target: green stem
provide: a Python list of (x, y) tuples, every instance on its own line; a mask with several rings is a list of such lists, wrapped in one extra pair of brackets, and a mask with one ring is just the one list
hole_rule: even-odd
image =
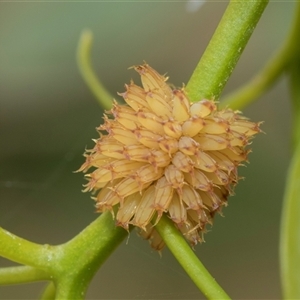
[(83, 299), (85, 293), (92, 278), (98, 269), (121, 242), (125, 239), (128, 234), (124, 229), (116, 226), (110, 212), (105, 212), (74, 238), (66, 244), (59, 246), (62, 254), (61, 258), (56, 261), (55, 266), (57, 287), (56, 299)]
[(298, 57), (298, 59), (293, 61), (289, 69), (289, 74), (291, 94), (292, 98), (293, 110), (292, 109), (293, 115), (293, 124), (292, 141), (293, 149), (296, 149), (297, 147), (300, 143), (300, 84), (299, 86), (300, 80), (300, 57)]
[(268, 89), (283, 72), (288, 62), (290, 57), (290, 53), (289, 48), (283, 47), (275, 54), (258, 74), (250, 81), (246, 85), (227, 96), (223, 98), (219, 106), (222, 108), (229, 107), (234, 110), (238, 109), (238, 110), (242, 109), (258, 98), (262, 93)]
[(172, 221), (164, 215), (155, 227), (174, 256), (197, 286), (203, 293), (208, 299), (231, 299), (222, 288), (218, 284), (214, 278), (213, 278), (195, 254), (182, 235), (175, 227)]
[(300, 287), (299, 283), (300, 273), (300, 183), (300, 104), (300, 59), (298, 56), (291, 64), (289, 70), (294, 119), (293, 130), (293, 144), (294, 152), (287, 179), (286, 188), (283, 205), (281, 225), (280, 252), (281, 274), (283, 293), (285, 299), (300, 299)]
[[(187, 85), (186, 89), (191, 101), (198, 101), (204, 98), (215, 100), (218, 99), (237, 62), (268, 2), (266, 1), (231, 1), (226, 10), (211, 40)], [(160, 222), (157, 227), (164, 240), (174, 254), (196, 284), (203, 292), (205, 296), (211, 299), (229, 299), (229, 297), (208, 272), (186, 244), (184, 240), (182, 240), (179, 247), (177, 239), (175, 244), (168, 240), (168, 229), (165, 234), (160, 226), (164, 226)], [(187, 256), (187, 251), (191, 251)], [(174, 241), (176, 235), (174, 234)]]
[(256, 99), (274, 83), (278, 77), (282, 74), (285, 69), (293, 59), (299, 52), (299, 46), (300, 10), (300, 2), (299, 2), (295, 12), (295, 15), (290, 33), (282, 47), (278, 50), (275, 54), (266, 64), (261, 70), (258, 74), (245, 85), (231, 94), (222, 99), (222, 102), (220, 103), (220, 107), (229, 107), (233, 109), (241, 109)]
[(251, 35), (265, 8), (268, 2), (259, 0), (251, 1), (239, 1), (231, 0), (211, 40), (187, 85), (186, 89), (191, 101), (198, 101), (204, 98), (217, 100), (231, 74)]
[(33, 282), (38, 281), (50, 280), (51, 276), (44, 271), (28, 266), (16, 266), (14, 267), (0, 268), (0, 285), (7, 285), (25, 283)]
[(79, 43), (78, 47), (77, 58), (79, 69), (83, 78), (90, 89), (102, 107), (106, 109), (110, 109), (112, 105), (112, 100), (113, 98), (103, 85), (99, 80), (93, 70), (91, 63), (91, 49), (93, 38), (91, 31), (86, 30), (82, 34)]
[(42, 245), (36, 244), (21, 238), (7, 231), (0, 227), (0, 239), (1, 243), (0, 252), (0, 256), (16, 262), (38, 268), (44, 270), (51, 270), (51, 263), (56, 253), (53, 248), (53, 246), (47, 245)]
[(299, 237), (300, 229), (300, 184), (299, 186), (300, 178), (300, 149), (299, 145), (294, 154), (290, 167), (287, 179), (287, 184), (284, 199), (284, 204), (282, 213), (281, 226), (280, 252), (281, 276), (284, 299), (300, 299), (300, 287), (299, 283), (300, 273), (300, 235)]
[(280, 239), (280, 253), (281, 275), (283, 294), (285, 299), (300, 299), (300, 288), (299, 284), (300, 272), (300, 235), (300, 184), (300, 122), (300, 63), (299, 52), (300, 48), (299, 44), (300, 12), (300, 3), (298, 3), (293, 29), (290, 35), (289, 42), (292, 53), (291, 61), (288, 67), (290, 83), (293, 108), (293, 158), (291, 162), (288, 174), (282, 212)]
[[(46, 275), (46, 273), (29, 267), (18, 267), (2, 269), (3, 277), (5, 272), (8, 274), (14, 271), (17, 277), (13, 280), (11, 276), (7, 278), (7, 282), (18, 283), (38, 280), (53, 279), (56, 284), (57, 291), (55, 299), (83, 299), (85, 293), (89, 283), (100, 266), (109, 256), (113, 251), (126, 237), (128, 233), (122, 228), (116, 226), (110, 212), (105, 212), (74, 238), (65, 244), (57, 246), (42, 245), (38, 245), (18, 237), (1, 228), (0, 229), (0, 239), (1, 241), (0, 254), (4, 257), (17, 262), (30, 265), (42, 270), (46, 270), (50, 275)], [(27, 273), (28, 279), (24, 278)]]
[[(212, 38), (201, 59), (193, 73), (186, 87), (187, 92), (191, 101), (198, 101), (204, 98), (214, 100), (218, 99), (230, 76), (266, 6), (268, 1), (255, 0), (257, 1), (231, 1), (226, 10)], [(167, 218), (165, 216), (156, 226), (158, 231), (171, 251), (195, 283), (208, 299), (231, 299), (217, 283), (198, 259), (182, 237)]]
[(55, 286), (53, 282), (50, 282), (46, 287), (41, 296), (40, 295), (40, 300), (54, 300), (55, 298), (56, 290)]

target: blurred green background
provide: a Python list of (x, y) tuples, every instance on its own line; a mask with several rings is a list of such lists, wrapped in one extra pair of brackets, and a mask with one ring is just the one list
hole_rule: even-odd
[[(89, 194), (81, 193), (83, 174), (73, 174), (83, 161), (82, 154), (85, 148), (93, 145), (91, 139), (98, 136), (94, 128), (102, 122), (102, 111), (81, 78), (76, 63), (75, 55), (80, 33), (87, 28), (94, 32), (92, 58), (95, 69), (105, 85), (118, 100), (117, 92), (124, 92), (124, 84), (134, 78), (138, 83), (138, 76), (127, 67), (146, 61), (161, 73), (168, 73), (171, 83), (178, 86), (187, 81), (214, 31), (227, 5), (227, 1), (205, 3), (199, 10), (191, 12), (185, 1), (137, 2), (64, 2), (58, 3), (41, 2), (37, 3), (8, 2), (0, 4), (0, 89), (1, 93), (0, 110), (0, 226), (18, 235), (38, 243), (60, 244), (70, 239), (97, 217)], [(250, 164), (240, 170), (240, 175), (246, 177), (246, 181), (241, 181), (234, 197), (229, 198), (229, 207), (224, 210), (225, 219), (217, 215), (214, 226), (206, 236), (206, 243), (196, 246), (196, 253), (217, 280), (234, 299), (276, 299), (281, 297), (278, 258), (279, 229), (281, 206), (286, 174), (290, 157), (290, 112), (288, 83), (283, 77), (275, 86), (255, 103), (243, 112), (254, 121), (265, 121), (262, 128), (267, 134), (260, 134), (254, 141)], [(166, 248), (163, 252), (162, 258), (150, 248), (148, 244), (132, 232), (129, 237), (106, 262), (95, 277), (87, 295), (87, 299), (198, 299), (203, 297)], [(295, 3), (274, 1), (269, 4), (224, 92), (226, 94), (249, 80), (261, 67), (277, 47), (281, 45), (290, 26)], [(0, 287), (0, 299), (35, 299), (46, 283), (39, 283), (19, 286)], [(0, 267), (13, 264), (1, 258)]]

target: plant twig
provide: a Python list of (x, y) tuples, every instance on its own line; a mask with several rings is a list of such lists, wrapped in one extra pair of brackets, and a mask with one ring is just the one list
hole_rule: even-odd
[(231, 1), (226, 10), (210, 42), (192, 75), (186, 87), (187, 92), (191, 101), (198, 101), (204, 98), (212, 100), (217, 100), (231, 74), (247, 43), (266, 6), (269, 1), (254, 0), (256, 1)]
[(281, 263), (281, 276), (284, 299), (300, 299), (300, 287), (299, 283), (300, 273), (300, 248), (299, 243), (300, 221), (300, 184), (299, 186), (300, 178), (300, 148), (298, 143), (298, 147), (295, 151), (294, 156), (291, 162), (286, 184), (287, 184), (284, 199), (284, 204), (282, 213), (281, 228), (280, 253)]
[(299, 47), (300, 11), (300, 1), (296, 11), (295, 25), (292, 32), (290, 44), (295, 53), (287, 70), (288, 72), (290, 83), (293, 112), (293, 158), (290, 164), (286, 185), (286, 187), (283, 204), (280, 238), (280, 255), (281, 275), (283, 294), (285, 299), (300, 299), (300, 287), (299, 283), (300, 273), (300, 246), (299, 242), (300, 224), (300, 143), (300, 66)]
[(54, 300), (55, 298), (56, 289), (54, 283), (52, 282), (50, 282), (46, 287), (42, 294), (41, 293), (40, 300)]
[(239, 89), (228, 95), (223, 98), (220, 104), (220, 107), (229, 107), (233, 109), (241, 109), (255, 100), (273, 84), (283, 73), (286, 68), (291, 62), (295, 56), (299, 54), (299, 50), (300, 46), (298, 40), (299, 42), (300, 14), (300, 2), (298, 4), (293, 21), (292, 27), (288, 36), (282, 47), (278, 50), (276, 52), (261, 70), (252, 79)]
[(65, 244), (56, 247), (60, 248), (58, 252), (62, 253), (62, 256), (55, 262), (56, 280), (57, 284), (56, 299), (84, 299), (84, 296), (90, 282), (94, 275), (107, 258), (111, 255), (118, 245), (125, 239), (128, 234), (127, 231), (120, 227), (116, 227), (115, 222), (112, 217), (110, 212), (105, 212), (75, 237)]
[(91, 49), (93, 38), (92, 31), (84, 30), (81, 35), (78, 47), (77, 56), (77, 60), (80, 72), (84, 80), (98, 101), (101, 106), (106, 109), (110, 109), (112, 105), (112, 100), (113, 98), (104, 86), (99, 80), (96, 75), (92, 67), (91, 62)]
[(33, 267), (27, 266), (16, 266), (12, 267), (0, 268), (0, 285), (7, 285), (25, 283), (33, 282), (38, 281), (50, 280), (51, 276), (46, 272)]
[(195, 254), (182, 235), (175, 227), (172, 221), (164, 214), (155, 227), (166, 244), (177, 260), (196, 285), (203, 293), (207, 299), (231, 299), (217, 282), (210, 274)]
[(0, 227), (0, 237), (1, 243), (0, 252), (0, 256), (16, 262), (38, 268), (44, 270), (50, 270), (52, 261), (54, 258), (56, 253), (53, 249), (53, 246), (47, 245), (40, 245), (26, 240), (15, 235)]

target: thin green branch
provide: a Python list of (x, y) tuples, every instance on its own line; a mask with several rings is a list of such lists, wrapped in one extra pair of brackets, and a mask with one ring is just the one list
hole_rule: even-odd
[(293, 124), (292, 129), (292, 142), (293, 150), (295, 150), (300, 142), (300, 83), (300, 57), (297, 58), (297, 59), (293, 61), (288, 70), (289, 74), (288, 72), (290, 82), (290, 86), (292, 101)]
[(0, 285), (6, 285), (17, 284), (33, 282), (40, 281), (49, 280), (52, 278), (49, 274), (42, 270), (40, 270), (36, 268), (28, 266), (16, 266), (12, 267), (0, 268)]
[(299, 235), (300, 231), (300, 176), (300, 148), (298, 143), (298, 147), (295, 152), (293, 159), (291, 162), (286, 184), (286, 189), (284, 199), (284, 204), (282, 213), (281, 226), (280, 252), (281, 276), (284, 299), (300, 299), (300, 287), (299, 283), (300, 273), (300, 245), (299, 243), (300, 239)]
[(100, 105), (106, 109), (110, 109), (112, 105), (112, 100), (113, 98), (104, 86), (99, 80), (94, 71), (91, 64), (91, 49), (93, 38), (91, 31), (85, 30), (81, 35), (78, 47), (77, 56), (77, 60), (80, 72), (84, 80), (98, 101)]
[(233, 109), (241, 109), (243, 108), (255, 100), (273, 84), (284, 71), (294, 58), (299, 53), (300, 47), (299, 43), (300, 13), (300, 2), (299, 2), (295, 11), (295, 15), (290, 33), (287, 38), (283, 45), (273, 56), (259, 72), (246, 84), (237, 90), (223, 98), (220, 104), (220, 107), (229, 107)]
[(283, 47), (278, 51), (260, 71), (257, 75), (244, 86), (237, 90), (231, 94), (223, 98), (219, 106), (221, 108), (229, 107), (234, 110), (238, 109), (242, 109), (254, 101), (273, 84), (276, 80), (283, 72), (289, 60), (290, 55), (290, 51), (287, 47)]
[(182, 235), (175, 227), (172, 221), (165, 215), (163, 216), (155, 227), (172, 253), (196, 285), (203, 293), (207, 299), (231, 299), (216, 281), (210, 274), (195, 254)]
[[(293, 58), (287, 70), (288, 72), (290, 83), (293, 112), (293, 158), (291, 162), (286, 185), (286, 189), (284, 199), (281, 223), (280, 250), (281, 275), (283, 294), (285, 299), (300, 299), (300, 287), (299, 283), (300, 273), (300, 192), (300, 116), (300, 59), (299, 54)], [(298, 18), (300, 21), (300, 2), (298, 5)], [(299, 36), (300, 22), (299, 23), (298, 34)], [(298, 43), (299, 39), (293, 43)]]
[(191, 101), (198, 101), (204, 98), (213, 100), (217, 100), (231, 74), (247, 43), (268, 2), (259, 0), (253, 1), (235, 1), (230, 2), (212, 38), (201, 59), (193, 73), (186, 87), (186, 89)]
[(0, 227), (0, 237), (1, 243), (0, 252), (0, 256), (16, 262), (38, 268), (44, 270), (51, 270), (51, 264), (57, 252), (53, 250), (53, 246), (47, 245), (40, 245), (29, 241), (19, 237), (7, 231)]
[(42, 294), (41, 293), (40, 300), (54, 300), (55, 298), (56, 290), (55, 286), (53, 282), (50, 282), (46, 287)]

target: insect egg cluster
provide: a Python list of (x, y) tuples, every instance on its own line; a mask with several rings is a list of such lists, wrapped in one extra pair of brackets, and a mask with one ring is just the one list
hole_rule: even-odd
[(79, 171), (89, 172), (85, 175), (88, 180), (84, 191), (94, 191), (97, 211), (102, 212), (118, 207), (115, 214), (116, 224), (128, 230), (130, 224), (140, 228), (142, 236), (149, 238), (154, 248), (159, 250), (165, 245), (152, 224), (159, 221), (163, 213), (167, 214), (193, 246), (200, 240), (207, 224), (211, 224), (215, 213), (221, 211), (238, 180), (237, 167), (246, 160), (249, 151), (246, 147), (253, 136), (259, 132), (259, 123), (253, 123), (239, 113), (230, 109), (218, 110), (214, 102), (205, 99), (195, 103), (190, 102), (184, 89), (172, 89), (166, 82), (168, 78), (159, 74), (147, 64), (133, 67), (141, 76), (142, 88), (132, 82), (126, 86), (126, 91), (121, 94), (127, 105), (120, 105), (115, 102), (112, 109), (104, 117), (104, 124), (97, 128), (100, 134), (93, 149), (87, 150), (84, 155), (86, 159)]

